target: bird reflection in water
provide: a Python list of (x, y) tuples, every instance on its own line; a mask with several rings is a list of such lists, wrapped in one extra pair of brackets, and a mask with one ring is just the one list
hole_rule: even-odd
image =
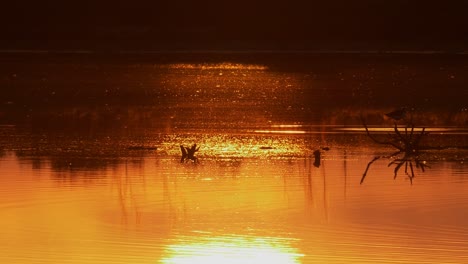
[(405, 107), (401, 107), (403, 108), (397, 109), (395, 110), (385, 114), (385, 117), (389, 118), (396, 121), (401, 120), (405, 118), (407, 113), (407, 108)]

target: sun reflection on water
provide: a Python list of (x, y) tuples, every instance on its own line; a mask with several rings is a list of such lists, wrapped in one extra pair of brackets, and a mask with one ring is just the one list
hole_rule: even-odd
[(250, 64), (232, 63), (225, 62), (223, 63), (215, 63), (217, 64), (209, 63), (199, 64), (179, 63), (171, 64), (167, 66), (168, 68), (173, 69), (189, 69), (210, 70), (220, 69), (229, 70), (257, 70), (261, 71), (266, 70), (269, 68), (263, 65), (254, 64)]
[(295, 248), (290, 245), (290, 241), (281, 238), (261, 237), (222, 236), (220, 237), (198, 237), (188, 240), (184, 237), (182, 241), (178, 244), (169, 245), (166, 249), (166, 256), (161, 261), (161, 263), (183, 264), (184, 263), (280, 263), (284, 264), (293, 263), (300, 263), (300, 258), (304, 256)]
[(273, 135), (248, 135), (198, 134), (180, 134), (168, 135), (162, 143), (160, 149), (170, 155), (180, 155), (179, 144), (189, 146), (196, 142), (200, 149), (197, 155), (204, 158), (218, 158), (235, 157), (250, 158), (255, 157), (259, 158), (266, 157), (284, 157), (303, 156), (304, 152), (304, 138), (296, 137), (286, 137), (280, 134), (270, 133)]

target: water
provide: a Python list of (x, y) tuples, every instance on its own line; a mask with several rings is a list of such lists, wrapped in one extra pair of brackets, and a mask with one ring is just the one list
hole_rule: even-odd
[[(218, 58), (214, 55), (208, 58), (160, 59), (148, 62), (141, 58), (76, 60), (68, 58), (31, 59), (26, 62), (16, 58), (4, 58), (2, 84), (18, 90), (2, 91), (0, 157), (0, 263), (381, 263), (468, 263), (468, 225), (464, 218), (468, 212), (467, 171), (466, 104), (452, 95), (466, 93), (464, 76), (458, 74), (466, 69), (465, 59), (429, 58), (336, 58), (308, 57), (302, 61), (297, 58)], [(381, 114), (400, 105), (410, 105), (417, 136), (424, 126), (431, 132), (420, 141), (423, 146), (445, 146), (451, 148), (424, 151), (418, 156), (424, 171), (411, 159), (401, 167), (394, 180), (396, 164), (388, 165), (402, 156), (386, 157), (396, 151), (393, 146), (374, 143), (366, 134), (361, 123), (363, 118), (376, 138), (386, 139), (394, 123), (384, 119)], [(180, 163), (180, 145), (189, 146), (194, 143), (200, 145), (199, 163)], [(436, 90), (421, 90), (427, 83), (444, 84), (448, 88), (443, 96)], [(375, 157), (382, 157), (371, 164), (362, 185), (361, 179), (368, 165)], [(392, 86), (395, 80), (412, 83)], [(389, 87), (395, 87), (395, 94), (386, 95)], [(446, 98), (453, 98), (451, 105), (443, 105)], [(312, 153), (320, 149), (319, 161)], [(405, 77), (416, 75), (411, 82)]]

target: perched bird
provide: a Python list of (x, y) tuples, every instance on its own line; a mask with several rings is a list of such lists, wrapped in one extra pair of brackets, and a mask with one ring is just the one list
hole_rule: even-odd
[(391, 112), (385, 114), (387, 117), (392, 119), (396, 121), (403, 119), (406, 117), (407, 110), (404, 106), (403, 108), (398, 109)]

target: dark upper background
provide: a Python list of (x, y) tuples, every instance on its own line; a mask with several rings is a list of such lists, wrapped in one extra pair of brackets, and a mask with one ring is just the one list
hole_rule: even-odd
[(450, 0), (425, 1), (413, 0), (312, 0), (301, 2), (294, 1), (216, 0), (126, 0), (94, 0), (49, 0), (39, 1), (12, 0), (0, 3), (0, 49), (48, 49), (67, 50), (80, 49), (100, 51), (130, 50), (143, 51), (166, 50), (355, 50), (428, 50), (465, 51), (468, 46), (468, 1)]

